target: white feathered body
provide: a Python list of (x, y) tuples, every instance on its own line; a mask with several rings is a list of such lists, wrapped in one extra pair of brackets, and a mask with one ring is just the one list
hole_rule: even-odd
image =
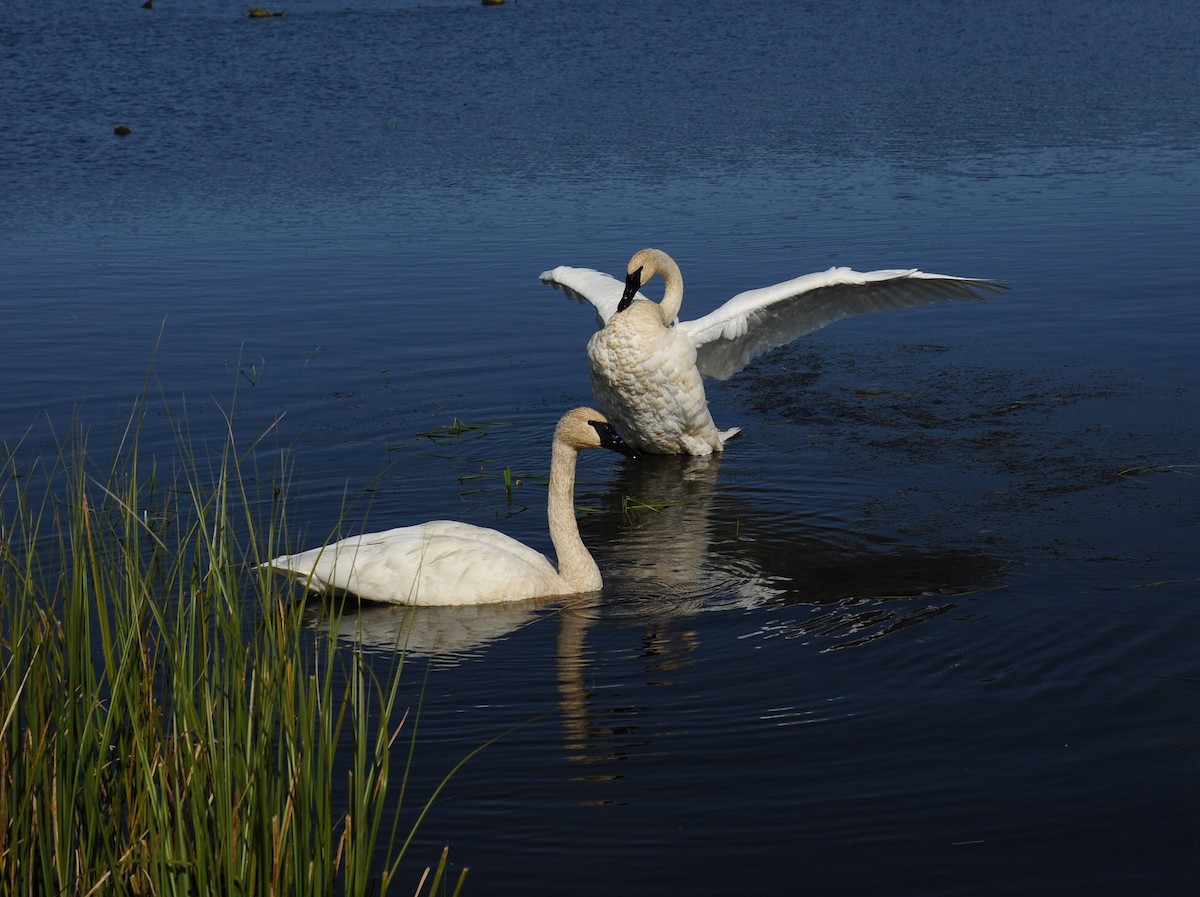
[[(740, 293), (707, 315), (691, 321), (677, 321), (683, 297), (683, 281), (677, 264), (664, 251), (648, 248), (635, 253), (628, 263), (625, 283), (595, 270), (560, 266), (543, 273), (540, 279), (578, 301), (592, 304), (602, 327), (587, 344), (592, 390), (601, 409), (620, 427), (629, 443), (649, 453), (707, 455), (719, 450), (740, 428), (718, 431), (708, 411), (702, 377), (726, 380), (759, 355), (844, 318), (889, 309), (908, 308), (939, 301), (977, 299), (1005, 289), (1003, 284), (988, 280), (927, 273), (912, 268), (858, 272), (844, 266), (802, 276), (775, 285)], [(666, 283), (661, 304), (650, 301), (638, 290), (657, 274)]]
[(498, 531), (455, 521), (441, 520), (364, 535), (353, 536), (327, 546), (273, 559), (268, 566), (289, 573), (315, 592), (346, 591), (368, 600), (401, 604), (440, 605), (473, 605), (563, 594), (565, 584), (553, 565), (543, 554)]
[(686, 334), (676, 328), (665, 326), (658, 303), (638, 299), (591, 337), (587, 350), (593, 395), (609, 419), (626, 435), (627, 442), (642, 451), (660, 454), (706, 455), (722, 450), (724, 438), (732, 434), (719, 432), (709, 411), (702, 379), (696, 363), (697, 351)]
[(314, 592), (347, 592), (366, 600), (399, 604), (445, 606), (474, 605), (595, 592), (602, 588), (601, 572), (580, 537), (573, 501), (577, 455), (583, 449), (604, 448), (626, 455), (635, 454), (599, 411), (584, 407), (571, 409), (558, 422), (552, 444), (546, 515), (558, 562), (557, 569), (545, 555), (498, 531), (455, 521), (441, 520), (346, 538), (330, 545), (275, 558), (260, 565), (288, 575)]

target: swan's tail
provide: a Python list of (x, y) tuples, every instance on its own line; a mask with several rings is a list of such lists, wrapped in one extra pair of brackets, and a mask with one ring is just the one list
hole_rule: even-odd
[(741, 434), (741, 427), (734, 427), (718, 433), (719, 438), (723, 444), (731, 440)]

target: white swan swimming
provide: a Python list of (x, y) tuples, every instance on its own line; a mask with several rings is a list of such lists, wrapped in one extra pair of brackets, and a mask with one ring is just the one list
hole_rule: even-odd
[[(587, 349), (593, 394), (601, 408), (635, 448), (648, 453), (706, 455), (720, 450), (741, 428), (718, 430), (708, 409), (702, 377), (726, 380), (761, 354), (843, 318), (880, 310), (908, 308), (937, 301), (965, 298), (983, 300), (985, 293), (997, 293), (1007, 287), (995, 281), (925, 273), (915, 269), (859, 272), (841, 266), (802, 276), (776, 285), (740, 293), (706, 316), (681, 323), (677, 317), (683, 298), (683, 283), (678, 264), (664, 251), (646, 248), (632, 255), (624, 283), (596, 270), (561, 266), (539, 275), (542, 281), (595, 308), (602, 327), (589, 341)], [(662, 276), (666, 288), (660, 305), (637, 291), (656, 274)]]
[(543, 554), (496, 530), (453, 521), (437, 521), (358, 536), (296, 554), (277, 557), (261, 565), (286, 574), (317, 592), (342, 591), (373, 601), (417, 605), (467, 605), (576, 594), (599, 590), (603, 584), (599, 569), (580, 538), (573, 499), (577, 453), (584, 448), (605, 448), (627, 455), (636, 455), (602, 414), (590, 408), (574, 408), (561, 418), (554, 433), (548, 494), (549, 529), (559, 565), (557, 569)]

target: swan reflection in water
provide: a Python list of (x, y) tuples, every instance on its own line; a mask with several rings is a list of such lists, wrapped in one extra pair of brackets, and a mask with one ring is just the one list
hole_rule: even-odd
[(587, 531), (620, 520), (619, 530), (595, 534), (597, 553), (610, 573), (610, 591), (618, 591), (635, 603), (638, 615), (651, 618), (687, 616), (700, 611), (758, 607), (783, 597), (788, 590), (788, 578), (768, 572), (736, 542), (740, 524), (735, 513), (722, 510), (727, 498), (717, 487), (722, 456), (716, 453), (705, 456), (644, 456), (638, 461), (639, 471), (623, 465), (613, 486), (604, 494), (601, 514), (584, 520), (580, 527)]
[(557, 627), (554, 663), (566, 757), (588, 769), (579, 778), (605, 780), (618, 774), (612, 764), (645, 748), (657, 730), (641, 702), (620, 701), (611, 690), (594, 690), (611, 653), (588, 647), (588, 634), (597, 626), (636, 633), (638, 674), (649, 686), (669, 688), (686, 679), (702, 634), (697, 616), (713, 611), (750, 610), (758, 628), (739, 637), (802, 638), (828, 650), (862, 645), (960, 607), (962, 593), (988, 588), (999, 582), (1002, 562), (986, 554), (958, 549), (927, 549), (878, 536), (851, 532), (846, 526), (773, 509), (718, 485), (721, 455), (646, 457), (620, 467), (616, 484), (600, 493), (584, 490), (578, 500), (597, 512), (583, 514), (579, 524), (605, 575), (604, 594), (459, 607), (348, 606), (341, 616), (314, 615), (311, 624), (372, 651), (403, 651), (442, 666), (484, 658), (488, 646), (535, 622)]
[(540, 611), (554, 603), (554, 599), (531, 599), (483, 605), (439, 606), (396, 605), (358, 601), (348, 596), (337, 606), (313, 600), (306, 615), (306, 623), (310, 628), (328, 633), (332, 637), (372, 652), (387, 653), (405, 652), (409, 657), (426, 658), (443, 667), (482, 657), (487, 645), (514, 632), (538, 619)]
[(861, 531), (861, 526), (781, 509), (718, 484), (722, 454), (706, 456), (644, 456), (635, 464), (624, 465), (602, 499), (600, 513), (583, 518), (581, 528), (607, 574), (605, 615), (657, 621), (709, 611), (792, 605), (810, 605), (815, 616), (837, 615), (844, 629), (889, 617), (906, 618), (925, 599), (972, 591), (995, 584), (1003, 565), (997, 558), (978, 550), (904, 543), (898, 539)]

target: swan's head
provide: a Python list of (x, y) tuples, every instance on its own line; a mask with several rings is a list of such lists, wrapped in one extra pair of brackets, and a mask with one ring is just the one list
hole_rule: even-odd
[(658, 249), (646, 248), (635, 253), (628, 263), (624, 291), (617, 308), (618, 312), (625, 310), (634, 300), (640, 288), (657, 274), (663, 275), (665, 279), (681, 282), (680, 272), (674, 260), (666, 253)]
[(616, 430), (598, 410), (585, 407), (579, 407), (567, 412), (560, 420), (555, 431), (555, 442), (565, 444), (576, 450), (588, 448), (605, 448), (632, 457), (637, 457), (637, 453), (627, 444)]

